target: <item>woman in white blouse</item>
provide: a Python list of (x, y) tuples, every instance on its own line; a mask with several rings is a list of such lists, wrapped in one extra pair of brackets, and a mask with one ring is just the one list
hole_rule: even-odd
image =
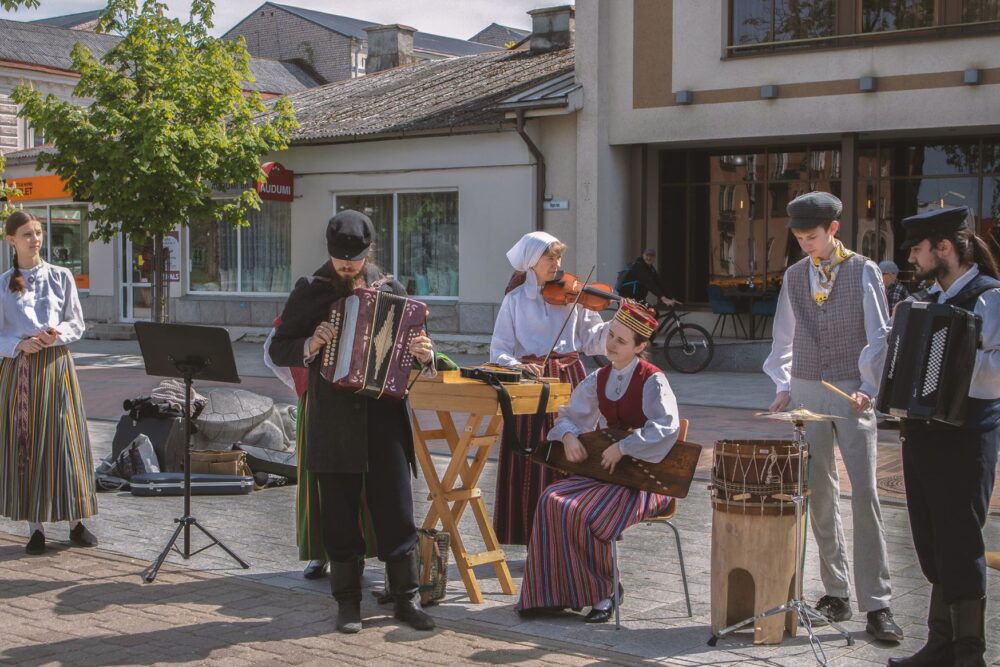
[(85, 413), (72, 356), (65, 345), (81, 338), (85, 325), (74, 278), (69, 270), (45, 262), (40, 255), (43, 239), (43, 226), (32, 214), (19, 210), (8, 217), (5, 227), (7, 243), (15, 250), (14, 267), (0, 276), (0, 394), (7, 408), (0, 412), (0, 516), (29, 522), (30, 538), (25, 551), (33, 556), (45, 552), (44, 522), (69, 521), (71, 543), (77, 546), (96, 546), (97, 540), (81, 520), (97, 514), (92, 461)]
[[(524, 281), (509, 291), (503, 299), (492, 336), (490, 362), (510, 367), (524, 367), (538, 375), (558, 378), (576, 387), (587, 373), (579, 357), (580, 352), (591, 355), (604, 354), (607, 325), (597, 313), (579, 306), (547, 304), (540, 292), (546, 282), (556, 277), (566, 245), (546, 232), (532, 232), (524, 236), (506, 254), (515, 272), (524, 272)], [(501, 445), (499, 455), (493, 521), (500, 544), (527, 544), (538, 499), (547, 485), (564, 476), (546, 467), (539, 465)], [(523, 442), (529, 437), (530, 417), (517, 417), (518, 438)], [(544, 369), (540, 366), (551, 348), (552, 352)], [(551, 415), (546, 426), (552, 427)]]
[[(527, 554), (518, 611), (524, 613), (591, 607), (585, 622), (606, 622), (614, 614), (612, 544), (630, 525), (665, 511), (672, 498), (575, 475), (549, 485), (540, 498)], [(652, 313), (640, 304), (625, 301), (611, 323), (606, 352), (611, 364), (589, 375), (574, 391), (547, 438), (562, 442), (569, 461), (583, 461), (589, 455), (577, 436), (604, 426), (633, 431), (627, 437), (603, 451), (601, 465), (611, 473), (624, 455), (656, 464), (664, 459), (678, 439), (680, 424), (676, 400), (662, 370), (641, 358), (658, 323)]]

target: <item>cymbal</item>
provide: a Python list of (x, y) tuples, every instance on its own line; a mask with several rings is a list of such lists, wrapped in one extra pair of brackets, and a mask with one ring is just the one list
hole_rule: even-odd
[(815, 413), (805, 408), (798, 408), (794, 410), (781, 412), (757, 412), (754, 416), (778, 421), (799, 422), (816, 422), (827, 421), (843, 418), (838, 416)]

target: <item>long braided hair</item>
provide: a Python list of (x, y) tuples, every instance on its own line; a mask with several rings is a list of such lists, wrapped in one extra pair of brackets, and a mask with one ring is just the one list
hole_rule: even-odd
[[(18, 229), (25, 224), (32, 222), (39, 222), (37, 218), (32, 213), (22, 210), (18, 210), (8, 216), (5, 225), (5, 232), (7, 236), (12, 237), (16, 235)], [(19, 268), (15, 250), (13, 265), (13, 269), (8, 287), (11, 292), (22, 293), (26, 290), (26, 282)]]

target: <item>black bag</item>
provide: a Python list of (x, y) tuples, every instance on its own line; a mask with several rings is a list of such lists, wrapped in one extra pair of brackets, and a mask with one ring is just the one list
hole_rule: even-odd
[(120, 418), (112, 443), (112, 460), (140, 434), (144, 434), (150, 439), (162, 472), (178, 472), (183, 470), (185, 443), (184, 421), (182, 417), (164, 418), (152, 416), (140, 417), (136, 422), (127, 414)]
[(293, 484), (297, 479), (297, 470), (296, 453), (292, 451), (278, 451), (239, 443), (235, 446), (247, 454), (247, 462), (252, 472), (257, 473), (268, 473), (285, 477)]
[[(250, 493), (254, 485), (253, 477), (247, 476), (219, 475), (211, 474), (191, 474), (191, 495), (244, 495)], [(138, 496), (179, 496), (184, 494), (184, 473), (147, 473), (134, 476), (131, 481), (131, 494)]]

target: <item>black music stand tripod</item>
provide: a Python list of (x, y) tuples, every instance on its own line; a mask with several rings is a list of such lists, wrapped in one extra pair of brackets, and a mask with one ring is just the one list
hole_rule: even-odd
[[(146, 583), (153, 583), (167, 555), (173, 550), (180, 554), (185, 560), (217, 544), (244, 569), (251, 567), (198, 522), (191, 512), (191, 407), (192, 385), (195, 377), (201, 380), (240, 383), (228, 333), (224, 328), (189, 325), (136, 322), (135, 329), (147, 374), (184, 379), (185, 389), (184, 420), (185, 426), (184, 487), (184, 515), (173, 520), (177, 526), (167, 544), (142, 576)], [(191, 553), (190, 530), (193, 525), (212, 542)], [(183, 530), (183, 551), (175, 543)]]

